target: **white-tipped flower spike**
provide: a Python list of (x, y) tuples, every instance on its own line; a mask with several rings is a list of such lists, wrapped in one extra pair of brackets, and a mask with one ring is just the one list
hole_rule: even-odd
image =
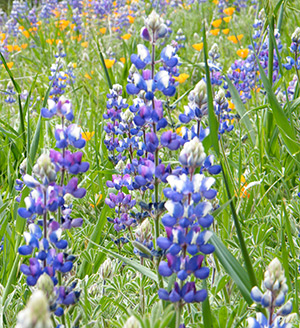
[(134, 113), (132, 113), (128, 108), (126, 111), (121, 113), (121, 117), (124, 122), (128, 123), (132, 122), (135, 116)]
[(17, 324), (15, 328), (52, 328), (52, 323), (50, 318), (50, 314), (49, 307), (47, 299), (45, 295), (41, 290), (37, 290), (32, 294), (26, 307), (24, 310), (20, 311), (17, 317)]
[(42, 154), (38, 159), (36, 164), (35, 164), (33, 168), (33, 172), (35, 175), (40, 177), (44, 184), (45, 181), (46, 183), (47, 184), (56, 180), (56, 174), (54, 165), (51, 161), (50, 156), (47, 154)]
[(188, 167), (196, 168), (197, 167), (201, 167), (206, 157), (203, 146), (199, 139), (195, 137), (190, 141), (184, 144), (184, 146), (181, 152), (179, 157), (179, 161), (183, 166)]
[(136, 233), (137, 237), (139, 238), (140, 242), (147, 241), (149, 241), (152, 237), (152, 227), (148, 219), (145, 219), (139, 227), (137, 228)]
[(54, 301), (56, 296), (54, 292), (54, 284), (51, 278), (48, 274), (44, 273), (39, 277), (39, 278), (36, 285), (37, 289), (43, 291), (47, 298), (50, 304)]
[(272, 290), (278, 290), (284, 288), (286, 288), (285, 283), (286, 279), (285, 278), (284, 271), (280, 262), (277, 258), (276, 258), (272, 260), (267, 269), (264, 276), (264, 284), (267, 289)]
[(292, 34), (291, 38), (293, 42), (299, 43), (300, 41), (300, 27), (297, 27), (293, 34)]
[(104, 280), (105, 280), (111, 277), (113, 272), (112, 267), (112, 260), (111, 262), (110, 258), (107, 258), (102, 264), (100, 267), (99, 272), (100, 277)]
[(204, 80), (202, 80), (198, 82), (195, 87), (191, 92), (188, 97), (189, 101), (194, 101), (199, 108), (200, 108), (205, 104), (207, 103), (207, 88), (206, 84)]
[(153, 10), (149, 16), (145, 19), (145, 23), (146, 27), (150, 28), (153, 32), (154, 31), (158, 30), (163, 23), (163, 19), (157, 14), (155, 10)]
[(130, 316), (123, 327), (124, 328), (141, 328), (141, 324), (140, 323), (137, 319), (136, 317), (132, 316), (131, 317)]

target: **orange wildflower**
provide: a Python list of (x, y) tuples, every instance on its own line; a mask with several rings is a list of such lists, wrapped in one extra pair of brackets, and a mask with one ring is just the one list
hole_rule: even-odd
[(27, 38), (31, 37), (30, 36), (29, 32), (25, 30), (25, 31), (22, 32), (25, 37)]
[[(97, 198), (96, 205), (97, 207), (100, 203), (103, 197), (102, 194), (98, 194), (100, 195), (96, 195), (96, 200)], [(93, 209), (95, 207), (94, 204), (90, 204), (90, 205)]]
[(235, 109), (235, 105), (233, 104), (234, 103), (228, 100), (228, 108), (232, 110)]
[(105, 60), (105, 64), (107, 68), (111, 68), (115, 62), (115, 59), (105, 59), (104, 62)]
[(127, 17), (130, 24), (133, 24), (135, 19), (133, 16), (129, 15)]
[(203, 49), (203, 42), (195, 44), (192, 45), (192, 46), (195, 50), (200, 51)]
[(222, 31), (226, 36), (228, 34), (230, 30), (227, 28), (228, 29), (223, 29)]
[(212, 29), (214, 30), (210, 30), (210, 33), (215, 36), (219, 34), (220, 30), (221, 29)]
[(131, 34), (128, 33), (120, 37), (124, 40), (126, 40), (130, 39), (131, 35)]
[(235, 12), (235, 8), (233, 7), (229, 7), (223, 10), (223, 11), (226, 15), (231, 16), (233, 16), (231, 15)]
[(243, 59), (247, 57), (249, 53), (249, 49), (238, 49), (240, 50), (236, 50), (238, 51), (236, 52), (239, 57), (243, 58)]
[(106, 32), (106, 28), (104, 27), (102, 28), (100, 28), (100, 32), (103, 34), (107, 33)]
[(90, 132), (86, 131), (88, 132), (83, 132), (82, 134), (82, 138), (87, 141), (90, 141), (93, 136), (95, 133), (94, 131)]
[(22, 44), (21, 47), (22, 49), (26, 49), (28, 46), (28, 44)]
[(180, 83), (183, 83), (188, 79), (189, 75), (190, 74), (183, 73), (178, 76), (179, 77), (174, 77), (174, 79)]
[(227, 23), (229, 23), (232, 18), (232, 16), (227, 16), (229, 17), (224, 17), (223, 20)]
[(126, 61), (127, 60), (123, 57), (121, 57), (120, 60), (124, 65)]
[(88, 42), (86, 41), (82, 43), (81, 42), (81, 46), (85, 48), (89, 47), (88, 46)]
[(8, 52), (12, 52), (14, 48), (13, 45), (7, 45), (6, 47)]
[(215, 20), (210, 24), (214, 26), (212, 27), (218, 28), (221, 24), (222, 23), (222, 19), (219, 19)]

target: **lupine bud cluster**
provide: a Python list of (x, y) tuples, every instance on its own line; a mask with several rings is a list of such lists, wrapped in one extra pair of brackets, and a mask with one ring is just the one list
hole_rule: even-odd
[[(52, 149), (47, 153), (42, 154), (38, 159), (32, 170), (32, 175), (26, 174), (27, 167), (23, 165), (20, 169), (22, 176), (22, 180), (16, 182), (20, 190), (24, 183), (31, 191), (29, 196), (25, 198), (26, 208), (18, 208), (18, 214), (27, 220), (28, 231), (23, 232), (26, 244), (19, 247), (19, 254), (25, 256), (31, 255), (28, 264), (23, 263), (19, 269), (26, 275), (28, 285), (35, 286), (47, 295), (49, 309), (59, 316), (64, 315), (64, 308), (77, 302), (81, 292), (76, 290), (77, 282), (73, 280), (68, 286), (59, 285), (60, 278), (66, 276), (73, 268), (76, 257), (68, 252), (69, 242), (63, 238), (64, 230), (82, 226), (83, 218), (72, 218), (73, 199), (85, 197), (86, 190), (78, 186), (78, 177), (72, 177), (68, 180), (68, 174), (73, 175), (84, 173), (89, 169), (89, 163), (82, 161), (83, 152), (72, 152), (72, 148), (83, 148), (86, 144), (81, 135), (81, 129), (75, 124), (70, 123), (74, 118), (71, 101), (62, 96), (56, 100), (57, 91), (48, 101), (48, 108), (41, 108), (41, 115), (45, 118), (51, 118), (57, 116), (62, 123), (55, 128), (56, 147), (62, 151)], [(56, 89), (54, 85), (52, 90)]]
[(17, 323), (15, 328), (52, 328), (52, 322), (50, 318), (50, 314), (48, 300), (45, 294), (40, 290), (36, 290), (31, 296), (25, 309), (20, 311), (17, 317)]
[[(256, 319), (252, 318), (248, 318), (248, 324), (250, 328), (268, 327), (272, 327), (285, 328), (291, 327), (291, 325), (283, 322), (282, 317), (288, 316), (292, 311), (292, 300), (286, 302), (286, 296), (288, 289), (286, 282), (285, 274), (281, 264), (276, 257), (269, 265), (265, 271), (263, 284), (265, 291), (263, 294), (257, 286), (253, 287), (251, 291), (251, 296), (254, 302), (259, 304), (268, 310), (268, 319), (262, 313), (258, 314)], [(276, 308), (280, 308), (275, 312)]]
[[(159, 273), (164, 276), (171, 276), (174, 272), (182, 283), (191, 275), (199, 279), (206, 279), (209, 274), (209, 270), (205, 265), (205, 254), (211, 254), (214, 250), (214, 246), (208, 243), (212, 233), (206, 229), (212, 224), (213, 218), (210, 213), (213, 209), (212, 200), (217, 196), (217, 191), (211, 188), (215, 181), (213, 177), (206, 177), (200, 173), (195, 173), (196, 168), (202, 168), (206, 159), (206, 155), (199, 139), (196, 137), (184, 145), (179, 157), (179, 161), (186, 171), (176, 175), (169, 175), (167, 180), (171, 187), (164, 189), (164, 195), (168, 200), (165, 205), (168, 213), (163, 216), (162, 221), (166, 229), (167, 237), (159, 237), (157, 241), (159, 247), (167, 252), (167, 262), (162, 261), (159, 266)], [(164, 289), (159, 289), (159, 297), (164, 300), (169, 300), (173, 302), (200, 302), (206, 299), (207, 294), (206, 290), (196, 290), (195, 282), (187, 282), (181, 288), (176, 282), (174, 288), (169, 292)]]

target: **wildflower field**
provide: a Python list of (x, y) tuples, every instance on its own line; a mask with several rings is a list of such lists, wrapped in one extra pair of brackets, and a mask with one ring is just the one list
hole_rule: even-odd
[(299, 289), (300, 221), (300, 32), (300, 4), (298, 0), (50, 0), (0, 1), (0, 194), (0, 327), (35, 328), (119, 327), (124, 328), (229, 328), (238, 327), (261, 328), (283, 328), (300, 327)]

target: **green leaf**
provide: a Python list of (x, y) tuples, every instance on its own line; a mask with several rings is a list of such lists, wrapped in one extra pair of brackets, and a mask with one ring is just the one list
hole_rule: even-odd
[(247, 272), (245, 270), (236, 259), (229, 251), (224, 244), (220, 241), (216, 235), (214, 235), (210, 238), (210, 242), (215, 246), (215, 253), (220, 262), (226, 271), (230, 276), (240, 290), (242, 295), (248, 304), (250, 305), (254, 302), (251, 298), (250, 293), (252, 287), (250, 281), (249, 281)]
[[(294, 129), (289, 122), (288, 118), (284, 112), (277, 99), (272, 89), (272, 86), (265, 73), (263, 69), (255, 52), (254, 51), (259, 68), (261, 79), (266, 90), (271, 108), (277, 125), (280, 130), (283, 140), (293, 158), (299, 153), (300, 149), (299, 145), (296, 141), (296, 135)], [(252, 41), (252, 45), (254, 48), (253, 41)]]
[(209, 124), (211, 144), (213, 145), (215, 151), (218, 156), (220, 155), (219, 147), (218, 134), (218, 126), (219, 124), (216, 116), (214, 111), (213, 100), (212, 90), (210, 76), (210, 72), (209, 67), (207, 62), (208, 56), (206, 37), (206, 31), (204, 26), (203, 29), (203, 34), (204, 54), (205, 70), (206, 76), (207, 92), (208, 104)]
[(17, 93), (19, 94), (21, 93), (21, 89), (17, 82), (15, 80), (11, 71), (7, 65), (6, 61), (4, 57), (0, 51), (0, 54), (1, 60), (6, 70), (9, 75), (12, 82)]
[(241, 120), (240, 120), (245, 126), (250, 135), (251, 140), (254, 147), (256, 139), (255, 134), (252, 123), (251, 122), (248, 115), (244, 105), (240, 98), (240, 97), (237, 90), (232, 83), (229, 78), (225, 75), (225, 78), (229, 88), (229, 90), (231, 94), (233, 102), (237, 111), (241, 118)]
[(146, 267), (142, 265), (138, 262), (134, 260), (127, 258), (102, 246), (98, 245), (96, 246), (99, 247), (101, 251), (107, 254), (109, 254), (115, 258), (116, 258), (130, 266), (145, 276), (149, 277), (151, 279), (156, 282), (158, 282), (157, 276), (153, 271)]

